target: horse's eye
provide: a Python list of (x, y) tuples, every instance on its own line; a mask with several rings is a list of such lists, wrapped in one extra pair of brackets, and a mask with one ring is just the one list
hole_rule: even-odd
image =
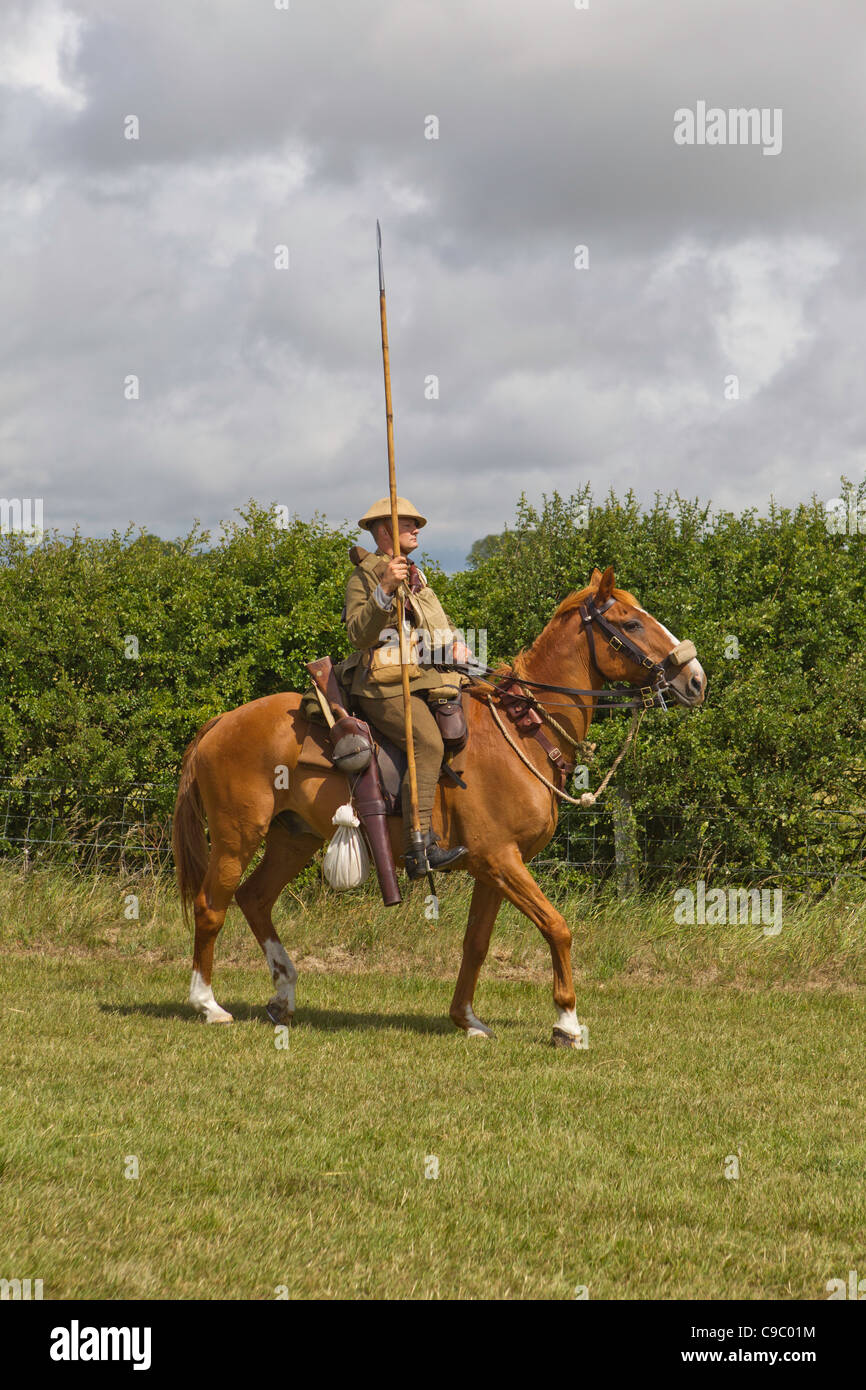
[(642, 624), (636, 620), (623, 622), (623, 629), (628, 632), (640, 630)]

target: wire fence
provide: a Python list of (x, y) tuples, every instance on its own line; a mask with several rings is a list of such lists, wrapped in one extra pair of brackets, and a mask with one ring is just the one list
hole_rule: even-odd
[(164, 808), (172, 803), (175, 788), (169, 785), (135, 784), (120, 788), (84, 789), (72, 783), (59, 783), (50, 778), (0, 776), (0, 854), (23, 857), (26, 863), (49, 858), (89, 869), (117, 866), (126, 871), (163, 872), (171, 867), (171, 818)]
[(866, 810), (817, 806), (797, 813), (796, 830), (791, 829), (787, 810), (777, 815), (773, 832), (764, 836), (745, 834), (742, 815), (736, 820), (726, 807), (694, 807), (688, 815), (669, 813), (633, 814), (627, 798), (612, 796), (605, 807), (570, 814), (543, 856), (533, 861), (533, 867), (555, 878), (615, 878), (621, 892), (628, 893), (638, 885), (651, 886), (673, 880), (685, 881), (699, 878), (742, 885), (783, 884), (805, 891), (829, 887), (840, 881), (866, 882)]
[[(805, 889), (828, 886), (840, 880), (866, 881), (866, 810), (817, 807), (799, 821), (800, 830), (793, 838), (786, 828), (785, 813), (780, 813), (778, 842), (763, 845), (759, 861), (749, 859), (732, 834), (732, 820), (724, 807), (692, 808), (688, 814), (634, 815), (626, 797), (614, 790), (608, 801), (588, 809), (570, 808), (544, 854), (533, 861), (533, 869), (553, 881), (594, 883), (613, 879), (622, 893), (668, 881), (704, 878), (743, 884), (784, 883)], [(25, 865), (47, 860), (67, 862), (83, 869), (119, 868), (125, 872), (163, 873), (172, 871), (170, 810), (176, 789), (173, 784), (141, 784), (93, 790), (47, 778), (0, 775), (0, 855), (24, 859)]]

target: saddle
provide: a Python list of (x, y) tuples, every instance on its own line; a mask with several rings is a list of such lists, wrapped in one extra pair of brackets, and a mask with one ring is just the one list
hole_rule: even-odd
[[(299, 765), (330, 770), (337, 768), (349, 776), (353, 802), (369, 842), (385, 906), (395, 905), (401, 901), (386, 817), (402, 815), (401, 788), (407, 765), (407, 755), (383, 733), (352, 711), (350, 697), (339, 681), (340, 669), (327, 657), (307, 664), (316, 685), (302, 699), (301, 713), (306, 723), (298, 759)], [(453, 785), (466, 785), (459, 773), (450, 765), (450, 758), (465, 747), (468, 738), (464, 694), (462, 699), (437, 700), (432, 707), (443, 738), (445, 754), (439, 775)]]
[[(374, 725), (369, 723), (386, 812), (389, 816), (401, 814), (401, 789), (407, 766), (407, 754)], [(301, 765), (331, 770), (335, 767), (329, 731), (323, 720), (315, 720), (305, 714), (307, 729), (302, 742), (298, 761)], [(465, 786), (460, 771), (451, 765), (451, 753), (447, 747), (438, 779), (450, 786), (458, 785)], [(463, 692), (461, 709), (465, 720), (468, 695)], [(362, 718), (353, 712), (353, 717)]]

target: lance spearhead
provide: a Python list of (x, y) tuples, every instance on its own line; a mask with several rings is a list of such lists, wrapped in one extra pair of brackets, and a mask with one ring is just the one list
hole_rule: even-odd
[(378, 260), (379, 286), (380, 296), (384, 296), (385, 292), (382, 253), (381, 227), (377, 219), (377, 240)]

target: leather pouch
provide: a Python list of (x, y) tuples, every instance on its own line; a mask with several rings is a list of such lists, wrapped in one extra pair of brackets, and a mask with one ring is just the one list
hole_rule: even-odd
[(447, 752), (454, 753), (461, 751), (466, 746), (468, 731), (462, 700), (461, 698), (445, 700), (433, 700), (429, 701)]

